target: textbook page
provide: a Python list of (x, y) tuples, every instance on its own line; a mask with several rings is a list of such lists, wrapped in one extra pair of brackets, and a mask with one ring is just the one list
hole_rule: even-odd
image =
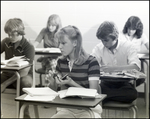
[(29, 62), (27, 61), (25, 61), (21, 59), (20, 60), (14, 61), (9, 61), (6, 65), (6, 66), (13, 67), (20, 67), (24, 66), (29, 65)]
[[(61, 98), (63, 98), (68, 97), (70, 96), (66, 96), (67, 89), (65, 90), (58, 91), (60, 99)], [(102, 98), (101, 94), (96, 93), (95, 98)]]
[(11, 58), (6, 60), (1, 60), (1, 64), (5, 65), (6, 64), (11, 61), (17, 61), (22, 58), (26, 56), (15, 56)]
[(23, 88), (22, 90), (26, 93), (31, 96), (56, 96), (59, 94), (50, 88), (48, 87), (39, 87), (37, 88)]
[(60, 98), (71, 97), (78, 96), (82, 98), (96, 98), (97, 92), (97, 90), (95, 89), (79, 88), (80, 87), (70, 87), (66, 90), (63, 90), (58, 92), (60, 97)]

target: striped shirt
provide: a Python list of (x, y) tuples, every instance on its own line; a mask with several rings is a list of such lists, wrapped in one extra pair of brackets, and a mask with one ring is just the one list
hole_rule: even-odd
[(89, 88), (89, 84), (88, 77), (100, 77), (100, 68), (98, 63), (95, 57), (94, 57), (90, 55), (88, 59), (81, 65), (78, 65), (74, 63), (71, 72), (69, 68), (69, 64), (68, 63), (70, 62), (66, 59), (62, 59), (64, 60), (60, 59), (58, 60), (56, 70), (57, 70), (62, 73), (63, 76), (68, 73), (70, 78), (80, 85), (86, 88)]

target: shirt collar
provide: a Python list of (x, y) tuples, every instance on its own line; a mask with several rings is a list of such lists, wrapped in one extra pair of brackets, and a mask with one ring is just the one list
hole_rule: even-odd
[(8, 43), (5, 43), (7, 46), (9, 48), (14, 46), (14, 49), (17, 49), (20, 53), (23, 52), (23, 47), (22, 49), (24, 41), (23, 39), (25, 38), (23, 36), (21, 40), (16, 42), (17, 43), (13, 43), (9, 41)]

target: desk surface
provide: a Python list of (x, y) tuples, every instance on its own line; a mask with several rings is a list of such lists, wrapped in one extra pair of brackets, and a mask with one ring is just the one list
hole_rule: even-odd
[(4, 71), (12, 70), (13, 71), (18, 71), (27, 67), (31, 66), (33, 64), (28, 64), (30, 65), (27, 65), (19, 67), (15, 67), (5, 66), (1, 65), (1, 70)]
[(138, 56), (140, 60), (149, 60), (149, 54), (148, 53), (144, 53), (140, 54), (139, 52)]
[(57, 56), (61, 55), (61, 52), (59, 48), (36, 48), (35, 50), (35, 54), (38, 55), (44, 55)]
[(65, 107), (69, 106), (68, 107), (72, 106), (74, 107), (78, 107), (82, 108), (80, 107), (87, 108), (93, 108), (98, 104), (104, 99), (105, 99), (107, 95), (105, 94), (101, 94), (102, 96), (102, 98), (91, 99), (87, 98), (89, 99), (85, 98), (87, 99), (75, 98), (66, 98), (62, 99), (58, 97), (60, 96), (56, 96), (56, 98), (52, 101), (46, 101), (48, 102), (42, 101), (36, 101), (24, 100), (24, 99), (26, 96), (26, 94), (23, 95), (16, 98), (15, 97), (15, 101), (21, 101), (25, 103), (31, 103), (33, 105), (38, 105), (43, 104), (48, 105), (52, 105), (60, 107)]

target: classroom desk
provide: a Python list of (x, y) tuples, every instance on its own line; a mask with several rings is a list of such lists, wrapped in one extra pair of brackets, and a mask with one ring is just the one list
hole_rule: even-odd
[[(14, 73), (16, 76), (16, 78), (9, 78), (8, 80), (1, 84), (1, 94), (7, 86), (13, 82), (17, 80), (17, 91), (16, 95), (17, 97), (20, 96), (20, 79), (22, 76), (22, 74), (20, 74), (20, 71), (26, 68), (31, 66), (31, 64), (28, 65), (20, 67), (10, 67), (6, 66), (2, 65), (4, 66), (1, 65), (1, 71), (6, 72), (14, 72)], [(19, 105), (20, 105), (18, 101), (16, 104), (16, 108), (17, 112), (16, 110), (16, 115), (18, 118), (19, 112)]]
[(59, 107), (66, 108), (84, 109), (93, 108), (98, 104), (105, 98), (106, 98), (107, 95), (105, 94), (101, 94), (102, 96), (102, 98), (93, 99), (89, 99), (73, 98), (66, 98), (62, 99), (58, 97), (60, 96), (56, 96), (56, 98), (54, 100), (50, 101), (36, 101), (24, 100), (24, 99), (26, 96), (26, 94), (23, 95), (16, 98), (15, 97), (15, 101), (23, 102), (25, 104), (21, 107), (20, 112), (20, 116), (18, 117), (22, 118), (23, 116), (24, 109), (26, 106), (27, 105), (34, 105), (35, 117), (35, 118), (39, 118), (38, 108), (37, 107), (38, 105), (47, 106)]
[[(145, 99), (146, 105), (146, 117), (150, 118), (149, 117), (149, 62), (148, 64), (149, 58), (149, 53), (142, 53), (144, 54), (140, 53), (142, 54), (138, 54), (138, 56), (141, 62), (141, 70), (142, 72), (147, 74), (147, 76), (146, 80), (147, 78), (146, 82), (147, 80), (146, 85), (146, 93), (145, 91), (146, 95), (146, 101)], [(144, 62), (146, 64), (146, 68), (147, 72), (144, 71)]]

